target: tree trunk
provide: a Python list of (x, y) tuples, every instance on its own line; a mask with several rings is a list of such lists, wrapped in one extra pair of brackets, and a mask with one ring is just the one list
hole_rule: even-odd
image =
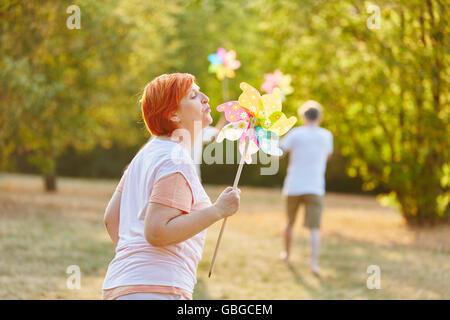
[(411, 193), (401, 195), (397, 194), (397, 198), (401, 207), (402, 214), (408, 224), (412, 226), (432, 226), (446, 219), (445, 215), (441, 217), (437, 214), (437, 206), (436, 199), (439, 193), (431, 186), (427, 186), (430, 188), (424, 193), (425, 186), (422, 190), (416, 190)]
[(49, 157), (45, 159), (45, 163), (46, 165), (44, 170), (43, 171), (44, 183), (45, 191), (48, 192), (55, 192), (57, 191), (56, 178), (56, 161), (53, 156), (52, 152), (50, 150), (49, 155)]
[(54, 192), (57, 190), (56, 181), (56, 177), (55, 173), (44, 174), (44, 183), (45, 191), (48, 192)]

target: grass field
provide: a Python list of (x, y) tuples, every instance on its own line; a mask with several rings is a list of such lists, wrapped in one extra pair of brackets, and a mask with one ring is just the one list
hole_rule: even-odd
[[(209, 229), (204, 254), (198, 268), (198, 280), (193, 299), (450, 299), (450, 225), (430, 229), (414, 230), (407, 228), (399, 213), (392, 209), (381, 207), (374, 197), (336, 194), (327, 194), (323, 219), (321, 259), (322, 276), (318, 279), (309, 272), (308, 232), (301, 226), (302, 214), (297, 220), (291, 266), (284, 265), (278, 258), (282, 245), (282, 232), (285, 220), (283, 200), (278, 189), (252, 188), (242, 187), (241, 210), (229, 220), (221, 245), (213, 276), (208, 278), (207, 273), (220, 225), (216, 224)], [(59, 192), (54, 194), (43, 193), (41, 178), (37, 176), (2, 174), (0, 178), (0, 299), (100, 299), (103, 279), (109, 262), (115, 253), (102, 221), (104, 209), (118, 181), (59, 178)], [(82, 272), (81, 289), (69, 290), (66, 285), (68, 275), (65, 270), (71, 265), (78, 265)], [(381, 290), (369, 290), (366, 285), (369, 265), (379, 265), (381, 272)], [(213, 202), (224, 187), (209, 186), (206, 189)]]

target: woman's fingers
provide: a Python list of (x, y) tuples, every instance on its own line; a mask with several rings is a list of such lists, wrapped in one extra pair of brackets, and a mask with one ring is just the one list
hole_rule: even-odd
[(229, 186), (223, 191), (227, 192), (234, 191), (238, 191), (236, 192), (241, 193), (241, 190), (238, 188), (237, 187), (235, 188), (231, 186)]
[(240, 203), (240, 189), (231, 187), (226, 187), (219, 197), (214, 205), (218, 208), (221, 216), (226, 217), (232, 215), (238, 211)]

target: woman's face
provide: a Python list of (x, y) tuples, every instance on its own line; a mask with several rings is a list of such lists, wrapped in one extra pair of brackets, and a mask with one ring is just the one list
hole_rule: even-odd
[(198, 85), (194, 83), (180, 102), (177, 112), (179, 120), (180, 127), (184, 128), (193, 133), (194, 128), (198, 129), (201, 125), (201, 130), (212, 123), (212, 118), (210, 114), (211, 110), (208, 103), (209, 99), (204, 93), (200, 92), (200, 89)]

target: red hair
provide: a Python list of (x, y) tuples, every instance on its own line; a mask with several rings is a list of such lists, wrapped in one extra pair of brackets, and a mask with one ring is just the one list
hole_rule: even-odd
[(169, 119), (173, 112), (176, 111), (182, 98), (186, 95), (194, 82), (195, 78), (193, 75), (186, 73), (174, 73), (170, 74), (164, 74), (157, 77), (145, 86), (142, 98), (142, 116), (147, 128), (151, 134), (156, 136), (163, 135), (170, 135), (177, 127), (175, 123)]

